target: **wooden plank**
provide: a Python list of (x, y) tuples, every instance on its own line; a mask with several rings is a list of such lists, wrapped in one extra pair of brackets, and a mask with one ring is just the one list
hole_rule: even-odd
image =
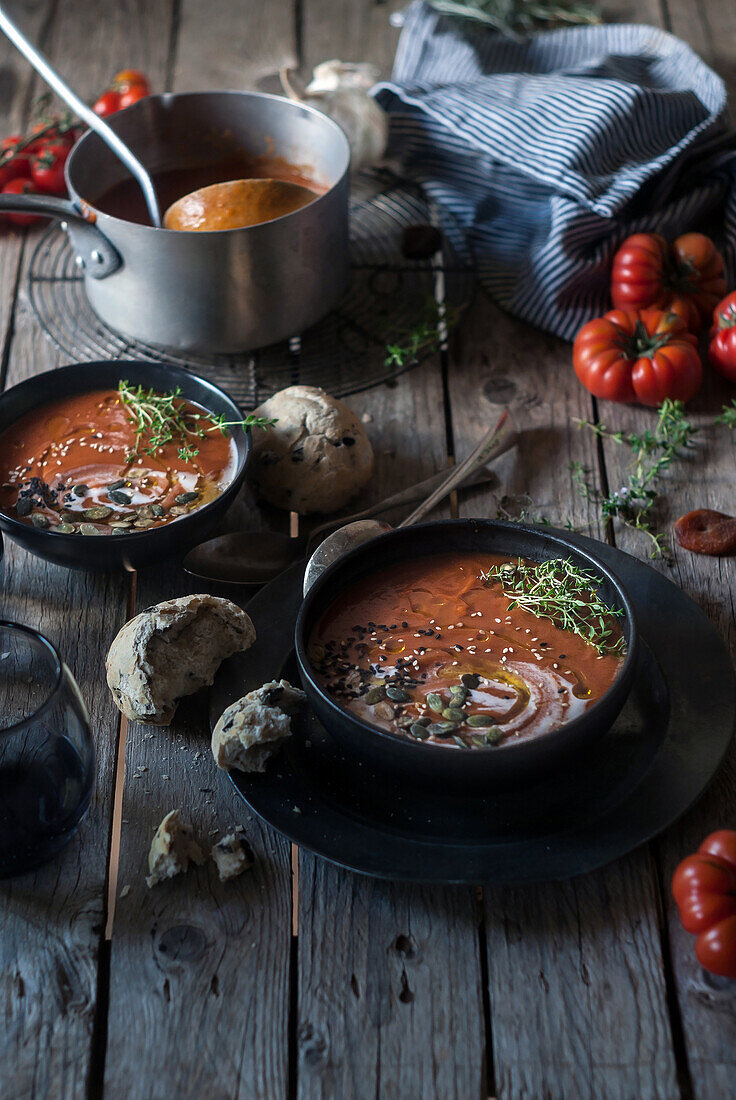
[[(477, 903), (472, 890), (433, 889), (383, 883), (342, 872), (303, 851), (299, 860), (298, 1092), (301, 1100), (317, 1097), (481, 1096), (485, 1078)], [(348, 398), (349, 405), (361, 416), (376, 452), (376, 472), (360, 501), (377, 500), (432, 473), (447, 462), (441, 361), (436, 356), (393, 383)], [(397, 35), (387, 22), (391, 5), (306, 2), (303, 8), (302, 37), (303, 72), (329, 57), (372, 61), (389, 72)], [(438, 508), (435, 517), (450, 513)]]
[[(22, 57), (3, 35), (0, 44), (0, 132), (4, 135), (23, 131), (28, 117), (35, 75)], [(5, 367), (11, 336), (10, 326), (15, 301), (19, 268), (25, 233), (6, 222), (0, 226), (0, 378)], [(52, 0), (32, 0), (16, 7), (15, 15), (28, 37), (43, 46), (53, 8)]]
[[(656, 847), (663, 903), (666, 910), (676, 994), (672, 999), (676, 1031), (681, 1030), (684, 1042), (683, 1073), (690, 1077), (693, 1096), (704, 1099), (732, 1095), (736, 1073), (736, 1015), (726, 983), (709, 977), (698, 965), (693, 952), (693, 938), (682, 930), (668, 885), (678, 861), (695, 848), (710, 831), (733, 824), (736, 817), (736, 749), (733, 745), (713, 785), (680, 824), (665, 832)], [(675, 466), (665, 480), (661, 519), (664, 529), (670, 534), (673, 520), (694, 507), (710, 507), (734, 514), (736, 506), (733, 487), (736, 473), (734, 441), (727, 431), (709, 426), (723, 403), (733, 397), (733, 388), (721, 382), (706, 367), (706, 384), (687, 410), (693, 421), (703, 429), (703, 438), (689, 459)], [(721, 74), (733, 94), (736, 57), (735, 19), (734, 6), (710, 0), (694, 5), (675, 0), (666, 0), (664, 25), (689, 43)], [(652, 563), (700, 604), (718, 627), (736, 658), (736, 636), (731, 595), (736, 585), (736, 566), (733, 559), (704, 559), (679, 548), (673, 540), (674, 566), (670, 569), (663, 561)], [(628, 432), (652, 427), (653, 411), (600, 404), (600, 420)], [(626, 451), (622, 448), (606, 445), (605, 459), (611, 485), (626, 484)], [(617, 524), (615, 531), (616, 544), (640, 557), (648, 552), (640, 537)]]
[[(3, 613), (40, 629), (55, 641), (74, 673), (90, 711), (97, 752), (97, 786), (88, 817), (68, 849), (47, 868), (6, 885), (0, 933), (4, 1009), (0, 1093), (21, 1097), (83, 1097), (96, 1088), (95, 1039), (104, 1028), (104, 983), (99, 974), (105, 915), (105, 888), (118, 717), (105, 686), (101, 657), (105, 638), (116, 631), (124, 620), (129, 581), (124, 577), (77, 573), (44, 563), (6, 542)], [(120, 65), (119, 52), (127, 14), (119, 4), (99, 3), (91, 22), (87, 4), (67, 3), (56, 5), (56, 22), (47, 26), (43, 47), (84, 96), (93, 97)], [(25, 294), (28, 258), (37, 235), (35, 230), (28, 239), (9, 355), (7, 381), (10, 385), (60, 363), (61, 357), (41, 333)], [(140, 11), (129, 39), (141, 38), (145, 45), (139, 50), (124, 48), (129, 57), (156, 74), (153, 26)], [(33, 38), (47, 22), (50, 6), (35, 4), (16, 12), (21, 25)], [(13, 59), (7, 70), (18, 83), (18, 96), (28, 101), (31, 87), (38, 91), (25, 62)], [(12, 298), (6, 284), (0, 290), (4, 310)], [(5, 245), (2, 269), (10, 274), (9, 249)], [(21, 238), (18, 234), (12, 246), (19, 252)], [(14, 125), (22, 112), (15, 106)]]
[(215, 90), (244, 90), (259, 87), (267, 81), (267, 91), (277, 90), (273, 77), (282, 67), (293, 67), (296, 63), (296, 24), (293, 3), (277, 5), (269, 2), (222, 2), (212, 5), (204, 5), (198, 0), (182, 0), (172, 86), (178, 91)]
[[(383, 883), (340, 871), (302, 850), (299, 863), (298, 1094), (299, 1098), (436, 1096), (464, 1098), (481, 1095), (484, 1073), (484, 1043), (476, 905), (473, 891)], [(349, 398), (349, 405), (364, 419), (376, 452), (377, 468), (365, 499), (378, 499), (439, 469), (446, 461), (441, 369), (436, 357), (388, 386), (382, 386)], [(433, 518), (449, 513), (438, 509)]]
[(301, 41), (300, 64), (304, 74), (308, 76), (314, 66), (329, 59), (336, 58), (345, 61), (370, 61), (379, 67), (383, 76), (389, 75), (398, 39), (398, 30), (390, 24), (390, 14), (404, 10), (406, 4), (401, 0), (327, 0), (302, 0)]
[[(289, 844), (248, 814), (223, 772), (218, 772), (211, 757), (205, 693), (183, 704), (172, 726), (161, 730), (135, 724), (128, 725), (119, 882), (119, 896), (113, 930), (110, 975), (110, 1007), (105, 1089), (106, 1098), (153, 1100), (174, 1095), (283, 1100), (288, 1088), (288, 1028), (291, 937), (291, 868)], [(185, 2), (181, 9), (173, 67), (175, 89), (221, 86), (252, 87), (263, 63), (278, 64), (293, 57), (293, 22), (276, 2), (243, 9), (235, 2), (210, 8)], [(148, 847), (162, 816), (177, 806), (192, 823), (205, 851), (237, 823), (243, 823), (257, 858), (255, 869), (233, 882), (221, 885), (213, 862), (149, 891), (144, 883)], [(136, 610), (169, 597), (208, 588), (182, 573), (173, 563), (139, 573)], [(226, 519), (227, 529), (283, 526), (289, 515), (258, 509), (246, 489)], [(237, 374), (216, 380), (240, 397), (243, 381)], [(233, 599), (233, 590), (210, 590)]]
[[(565, 883), (518, 889), (484, 889), (489, 992), (495, 1086), (500, 1100), (542, 1096), (593, 1098), (625, 1096), (669, 1098), (676, 1094), (675, 1069), (663, 976), (654, 867), (646, 852), (638, 853), (601, 872)], [(460, 514), (495, 517), (505, 492), (510, 498), (505, 510), (528, 510), (531, 519), (543, 517), (560, 526), (570, 525), (596, 537), (602, 534), (593, 505), (578, 495), (569, 468), (574, 461), (595, 472), (598, 463), (591, 433), (580, 432), (574, 420), (591, 416), (591, 402), (572, 374), (569, 347), (560, 340), (533, 331), (496, 308), (482, 292), (451, 345), (449, 378), (454, 448), (460, 456), (507, 404), (522, 430), (518, 452), (498, 466), (502, 481), (495, 491), (478, 490), (460, 496)]]

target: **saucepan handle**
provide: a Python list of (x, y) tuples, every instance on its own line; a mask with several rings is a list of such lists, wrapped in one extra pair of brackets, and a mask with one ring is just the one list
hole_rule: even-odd
[(122, 260), (118, 252), (99, 229), (82, 215), (74, 203), (69, 200), (47, 195), (27, 193), (18, 195), (0, 194), (0, 214), (5, 210), (60, 218), (63, 228), (72, 227), (73, 242), (77, 257), (76, 264), (92, 278), (103, 279), (122, 266)]

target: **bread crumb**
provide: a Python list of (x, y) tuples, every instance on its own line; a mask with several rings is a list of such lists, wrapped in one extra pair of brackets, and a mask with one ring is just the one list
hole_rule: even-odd
[(125, 898), (131, 890), (130, 884), (125, 884), (122, 888), (118, 896), (119, 900)]
[(150, 873), (145, 880), (150, 888), (161, 882), (187, 870), (190, 862), (200, 865), (204, 862), (204, 857), (200, 848), (194, 839), (191, 826), (180, 819), (180, 810), (173, 810), (164, 817), (154, 836), (149, 853), (148, 862)]
[(242, 828), (233, 832), (222, 838), (212, 849), (211, 856), (216, 864), (220, 881), (224, 882), (238, 876), (253, 866), (255, 859), (252, 849), (246, 838), (241, 835), (242, 831)]

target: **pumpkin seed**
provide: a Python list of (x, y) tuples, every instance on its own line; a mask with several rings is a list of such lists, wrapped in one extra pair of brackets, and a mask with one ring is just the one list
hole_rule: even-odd
[(441, 713), (445, 708), (445, 703), (441, 696), (435, 693), (429, 693), (427, 696), (427, 704), (434, 712)]
[(100, 533), (98, 529), (94, 525), (90, 523), (81, 523), (79, 527), (79, 533), (83, 535), (99, 535)]
[(190, 503), (198, 499), (200, 493), (196, 491), (191, 491), (178, 494), (175, 498), (175, 503), (181, 505)]
[(157, 503), (150, 506), (153, 516), (157, 518), (161, 517), (165, 515), (165, 509), (161, 504)]
[(378, 716), (386, 720), (392, 720), (395, 714), (394, 707), (385, 700), (376, 704), (374, 713)]
[(494, 745), (503, 739), (503, 733), (501, 729), (497, 727), (493, 727), (486, 732), (486, 740), (489, 745)]
[(137, 517), (140, 519), (152, 519), (154, 514), (152, 505), (145, 505), (137, 508)]
[(29, 498), (22, 498), (17, 501), (16, 506), (16, 512), (18, 516), (24, 517), (30, 515), (33, 509), (33, 501)]
[(464, 712), (459, 708), (451, 706), (442, 710), (442, 717), (447, 720), (452, 722), (459, 723), (463, 722), (465, 718)]
[(61, 510), (60, 517), (63, 522), (72, 523), (76, 522), (79, 518), (80, 513), (75, 512), (66, 510)]
[(124, 534), (131, 533), (129, 528), (125, 527), (118, 527), (120, 526), (112, 528), (112, 535), (119, 535)]
[(410, 733), (415, 737), (421, 740), (425, 740), (430, 735), (427, 726), (418, 722), (414, 722), (410, 727)]
[(131, 502), (131, 497), (126, 493), (118, 489), (108, 490), (108, 497), (113, 503), (121, 505), (129, 505)]
[(35, 513), (31, 515), (31, 521), (34, 526), (40, 529), (48, 529), (50, 526), (50, 521), (46, 516), (40, 513)]
[(110, 528), (114, 528), (129, 529), (132, 525), (132, 520), (114, 520), (109, 523)]
[(426, 729), (430, 735), (443, 737), (451, 735), (457, 727), (455, 722), (436, 722), (429, 725)]
[(401, 716), (397, 721), (397, 726), (401, 729), (405, 730), (410, 728), (414, 721), (413, 717), (409, 716)]
[(170, 507), (170, 514), (178, 516), (183, 515), (187, 513), (188, 509), (182, 506), (175, 506)]
[(463, 686), (471, 690), (477, 688), (480, 683), (480, 677), (474, 673), (470, 673), (462, 675), (461, 680)]
[(79, 498), (82, 498), (88, 494), (89, 490), (88, 486), (81, 483), (74, 486), (72, 490), (73, 495)]
[(424, 726), (428, 726), (431, 721), (430, 717), (424, 716), (415, 719), (415, 723)]
[(461, 686), (454, 686), (450, 689), (451, 705), (462, 706), (468, 698), (469, 692), (464, 686), (460, 685)]
[(84, 509), (83, 514), (86, 520), (101, 521), (110, 517), (113, 513), (112, 509), (104, 505), (100, 505)]
[(397, 703), (404, 703), (410, 700), (410, 695), (399, 686), (390, 684), (386, 688), (386, 694), (388, 698)]
[(310, 659), (316, 662), (321, 662), (326, 657), (326, 651), (323, 645), (315, 644), (310, 647), (309, 655)]
[(134, 522), (133, 527), (140, 529), (145, 529), (151, 527), (155, 521), (151, 518), (141, 518), (143, 519), (138, 519)]
[(55, 526), (55, 532), (63, 534), (69, 534), (74, 533), (76, 529), (74, 524), (63, 522)]
[(125, 479), (120, 479), (108, 485), (107, 486), (108, 491), (113, 491), (121, 489), (125, 487), (126, 483)]
[(467, 724), (472, 727), (492, 727), (496, 724), (491, 716), (480, 714), (468, 716), (466, 719)]
[(373, 706), (375, 705), (385, 698), (386, 694), (386, 689), (384, 685), (381, 685), (370, 690), (365, 697), (366, 704)]

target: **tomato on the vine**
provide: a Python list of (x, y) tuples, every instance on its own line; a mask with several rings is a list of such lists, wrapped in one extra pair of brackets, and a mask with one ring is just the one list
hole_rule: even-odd
[(694, 855), (689, 856), (678, 865), (672, 880), (672, 890), (683, 926), (687, 931), (698, 935), (696, 942), (696, 957), (707, 971), (736, 980), (736, 830), (719, 830), (706, 838)]
[(675, 311), (686, 317), (692, 332), (698, 332), (703, 327), (715, 305), (726, 291), (723, 258), (709, 237), (699, 233), (688, 233), (677, 238), (670, 246), (660, 234), (634, 234), (625, 240), (614, 256), (611, 277), (611, 297), (615, 309), (634, 309), (655, 308)]
[[(5, 185), (2, 189), (2, 194), (29, 194), (38, 193), (37, 188), (31, 180), (23, 178), (18, 178)], [(13, 224), (22, 227), (30, 226), (41, 220), (41, 216), (18, 211), (16, 212), (5, 212), (4, 217)]]
[(141, 90), (143, 96), (148, 95), (150, 91), (149, 83), (145, 74), (138, 70), (130, 69), (128, 70), (123, 70), (116, 74), (111, 84), (111, 88), (121, 93), (126, 92), (134, 88)]
[(106, 117), (115, 113), (119, 108), (119, 92), (108, 89), (96, 101), (93, 106), (93, 110), (101, 117)]
[(39, 190), (49, 194), (62, 195), (66, 193), (66, 186), (64, 174), (65, 164), (71, 148), (65, 143), (57, 143), (44, 146), (40, 153), (33, 159), (31, 170), (31, 178)]
[(710, 333), (710, 341), (708, 353), (709, 362), (718, 372), (732, 382), (736, 382), (736, 290), (724, 298), (716, 307), (713, 313), (713, 323)]
[[(0, 188), (4, 187), (6, 183), (18, 178), (30, 178), (31, 172), (31, 154), (24, 150), (12, 156), (11, 160), (0, 160)], [(16, 146), (23, 140), (21, 135), (12, 135), (0, 140), (0, 158), (13, 153)]]
[(658, 406), (667, 398), (687, 402), (701, 386), (702, 366), (697, 347), (697, 339), (688, 330), (682, 317), (673, 312), (649, 309), (645, 310), (614, 310), (584, 325), (576, 337), (573, 348), (573, 365), (578, 379), (594, 396), (617, 402), (637, 402), (650, 406)]
[(121, 110), (144, 98), (148, 95), (148, 91), (141, 86), (131, 86), (131, 87), (119, 93), (118, 108)]

